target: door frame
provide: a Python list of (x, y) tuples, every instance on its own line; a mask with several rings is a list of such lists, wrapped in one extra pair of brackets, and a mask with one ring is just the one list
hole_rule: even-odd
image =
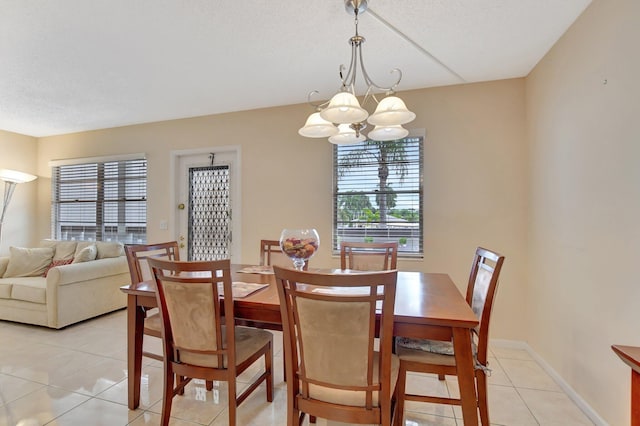
[(169, 230), (177, 242), (179, 235), (179, 230), (176, 225), (177, 217), (176, 211), (178, 202), (177, 197), (177, 188), (178, 180), (176, 175), (179, 169), (179, 164), (182, 157), (198, 155), (221, 154), (231, 155), (234, 159), (230, 168), (232, 221), (231, 220), (232, 241), (230, 255), (233, 263), (242, 263), (241, 255), (242, 235), (242, 227), (241, 220), (242, 216), (241, 205), (241, 149), (240, 145), (227, 145), (181, 150), (174, 150), (170, 151), (170, 192), (170, 201)]

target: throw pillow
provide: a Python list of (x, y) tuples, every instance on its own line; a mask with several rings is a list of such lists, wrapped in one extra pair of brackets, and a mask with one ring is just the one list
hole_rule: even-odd
[(123, 243), (119, 242), (100, 241), (96, 241), (97, 253), (97, 259), (109, 258), (118, 257), (124, 255), (124, 247)]
[(54, 255), (54, 249), (49, 247), (43, 248), (24, 248), (11, 246), (9, 262), (2, 278), (17, 277), (41, 276), (51, 263)]
[(75, 241), (56, 240), (50, 239), (41, 240), (40, 247), (50, 247), (54, 248), (54, 255), (53, 260), (72, 260), (76, 251), (77, 242)]
[(76, 253), (75, 257), (71, 263), (78, 263), (90, 261), (95, 260), (97, 255), (97, 249), (95, 244), (92, 244), (85, 247)]
[(93, 245), (96, 243), (92, 241), (77, 241), (76, 250), (74, 254), (74, 257), (77, 257), (81, 250), (88, 246)]
[(44, 277), (47, 277), (48, 273), (49, 272), (51, 268), (58, 266), (67, 265), (72, 263), (73, 262), (73, 258), (69, 259), (67, 259), (53, 260), (49, 266), (47, 268), (43, 274)]

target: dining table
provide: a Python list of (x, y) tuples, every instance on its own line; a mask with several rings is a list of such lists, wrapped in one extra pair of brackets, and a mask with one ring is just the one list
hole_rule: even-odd
[[(449, 341), (453, 340), (464, 425), (477, 426), (478, 422), (474, 364), (471, 341), (471, 330), (478, 326), (478, 319), (448, 274), (419, 272), (398, 271), (394, 312), (394, 336)], [(142, 365), (142, 349), (145, 312), (150, 308), (157, 307), (155, 281), (143, 281), (120, 287), (127, 296), (127, 346), (128, 378), (128, 408), (135, 409), (139, 406)], [(263, 288), (245, 297), (234, 299), (234, 313), (236, 320), (271, 329), (282, 329), (279, 299), (274, 275), (267, 270), (255, 268), (258, 273), (250, 272), (253, 265), (231, 264), (232, 281), (237, 282), (269, 284)], [(309, 268), (310, 272), (350, 273), (355, 271), (336, 269), (321, 269)]]

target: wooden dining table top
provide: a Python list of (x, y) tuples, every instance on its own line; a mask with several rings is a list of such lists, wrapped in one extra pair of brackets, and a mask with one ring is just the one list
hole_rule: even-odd
[[(394, 314), (395, 322), (405, 322), (419, 325), (446, 326), (450, 327), (473, 328), (478, 325), (478, 320), (460, 292), (447, 273), (434, 273), (398, 271)], [(280, 309), (279, 299), (276, 286), (275, 275), (262, 273), (244, 273), (239, 271), (252, 265), (232, 264), (232, 280), (250, 283), (266, 283), (270, 285), (244, 298), (236, 299), (234, 305), (237, 317), (255, 319), (251, 312), (255, 310), (262, 318), (268, 310), (273, 312), (273, 321), (279, 323)], [(154, 281), (142, 281), (144, 282), (121, 287), (122, 291), (128, 294), (147, 297), (154, 297), (156, 288)], [(316, 272), (340, 274), (362, 272), (337, 269), (326, 269), (310, 268), (308, 272)]]

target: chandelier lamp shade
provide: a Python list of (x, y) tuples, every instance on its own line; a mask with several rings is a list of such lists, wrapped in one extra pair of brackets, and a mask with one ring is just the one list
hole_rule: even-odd
[[(358, 34), (358, 16), (368, 8), (367, 0), (345, 0), (345, 10), (355, 15), (355, 35), (348, 40), (351, 46), (351, 59), (347, 73), (345, 65), (340, 65), (339, 73), (342, 84), (338, 92), (328, 101), (318, 105), (311, 102), (311, 97), (319, 92), (314, 91), (309, 94), (309, 102), (318, 110), (310, 115), (305, 124), (298, 132), (302, 136), (312, 138), (329, 138), (329, 142), (336, 144), (353, 144), (369, 139), (377, 141), (389, 141), (405, 138), (409, 132), (402, 125), (415, 120), (416, 114), (408, 110), (403, 100), (395, 95), (395, 89), (402, 79), (402, 72), (396, 68), (391, 71), (399, 76), (393, 85), (387, 87), (376, 84), (369, 76), (363, 62), (362, 45), (366, 39)], [(367, 87), (361, 105), (355, 93), (356, 76), (360, 72)], [(363, 106), (369, 103), (378, 104), (375, 110), (371, 115)], [(375, 126), (366, 137), (361, 133), (369, 125)], [(375, 94), (383, 97), (379, 102)]]
[(329, 137), (329, 142), (338, 145), (345, 145), (352, 144), (365, 141), (367, 139), (362, 133), (356, 134), (356, 130), (352, 128), (350, 124), (346, 123), (338, 124), (337, 133)]
[(2, 236), (2, 227), (7, 209), (15, 188), (17, 184), (29, 182), (35, 180), (37, 176), (18, 171), (6, 169), (0, 169), (0, 180), (4, 181), (4, 194), (2, 208), (0, 215), (0, 241)]

